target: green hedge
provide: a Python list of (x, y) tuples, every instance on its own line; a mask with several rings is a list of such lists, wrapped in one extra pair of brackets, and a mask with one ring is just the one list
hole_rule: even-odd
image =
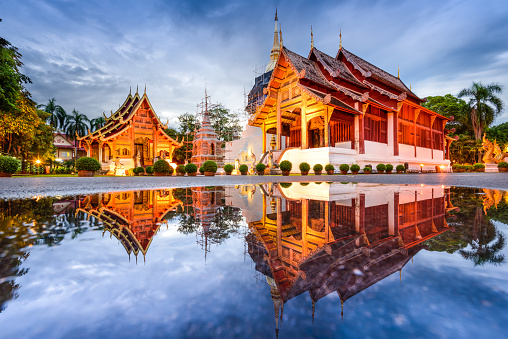
[(231, 173), (234, 169), (234, 166), (230, 164), (226, 164), (223, 168), (225, 169), (223, 170), (227, 173)]
[(153, 166), (153, 169), (155, 173), (173, 173), (173, 169), (166, 160), (162, 159), (158, 160), (157, 160)]
[(216, 173), (218, 167), (216, 162), (212, 161), (213, 160), (208, 160), (207, 162), (206, 160), (202, 167), (205, 173), (206, 172), (211, 172)]
[(292, 169), (292, 163), (290, 161), (286, 160), (283, 160), (279, 165), (280, 170), (283, 171), (291, 171)]
[(498, 164), (498, 168), (508, 168), (508, 162), (503, 161), (499, 163)]
[(248, 166), (244, 164), (240, 165), (239, 169), (241, 173), (245, 173), (248, 172)]
[(305, 172), (311, 171), (310, 170), (310, 165), (306, 162), (302, 162), (304, 163), (300, 163), (299, 167), (300, 171)]
[(12, 174), (16, 172), (18, 170), (19, 164), (17, 160), (12, 157), (8, 156), (0, 156), (0, 172), (3, 173), (8, 173)]
[(473, 167), (475, 170), (480, 169), (484, 169), (485, 167), (486, 166), (482, 163), (475, 163), (473, 166)]
[(185, 168), (186, 173), (196, 173), (198, 170), (197, 165), (193, 164), (194, 163), (190, 163), (186, 165)]
[(79, 171), (83, 170), (86, 171), (93, 171), (93, 172), (97, 171), (101, 169), (101, 166), (98, 160), (94, 158), (88, 157), (82, 157), (77, 160), (76, 165), (76, 170)]

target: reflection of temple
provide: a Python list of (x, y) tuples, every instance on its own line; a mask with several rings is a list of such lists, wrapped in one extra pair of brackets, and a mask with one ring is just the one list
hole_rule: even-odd
[(342, 304), (351, 297), (402, 268), (423, 247), (422, 242), (450, 229), (445, 219), (449, 190), (439, 186), (431, 187), (360, 186), (321, 183), (305, 186), (295, 183), (286, 188), (274, 185), (261, 186), (263, 193), (263, 214), (261, 219), (248, 223), (252, 233), (246, 237), (249, 245), (249, 253), (256, 264), (256, 270), (264, 274), (270, 287), (276, 313), (282, 318), (282, 309), (285, 302), (305, 292), (309, 293), (313, 304), (330, 293), (337, 292)]
[(125, 248), (130, 257), (131, 252), (137, 257), (139, 251), (145, 256), (151, 243), (153, 236), (157, 233), (162, 222), (167, 214), (181, 204), (181, 201), (174, 198), (172, 190), (152, 190), (148, 191), (140, 191), (118, 192), (111, 193), (90, 195), (79, 202), (79, 207), (77, 211), (82, 211), (102, 222), (104, 229), (108, 231), (118, 239)]

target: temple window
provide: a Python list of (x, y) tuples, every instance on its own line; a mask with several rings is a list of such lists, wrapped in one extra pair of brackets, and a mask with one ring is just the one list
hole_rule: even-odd
[(364, 124), (365, 140), (370, 141), (383, 143), (387, 143), (387, 112), (376, 107), (369, 106), (364, 118), (365, 119)]

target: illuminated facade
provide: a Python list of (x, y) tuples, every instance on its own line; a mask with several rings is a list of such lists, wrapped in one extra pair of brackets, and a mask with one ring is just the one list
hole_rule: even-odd
[(145, 93), (140, 96), (137, 91), (134, 95), (129, 94), (124, 102), (116, 112), (111, 114), (103, 127), (78, 139), (86, 150), (87, 156), (96, 158), (101, 163), (103, 170), (112, 170), (115, 165), (126, 169), (150, 166), (154, 164), (154, 158), (165, 159), (171, 162), (174, 149), (182, 146), (182, 142), (178, 142), (167, 135), (164, 130), (168, 126), (161, 123)]

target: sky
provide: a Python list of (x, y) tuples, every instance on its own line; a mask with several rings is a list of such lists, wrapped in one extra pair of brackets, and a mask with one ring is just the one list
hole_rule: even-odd
[[(344, 48), (395, 76), (399, 66), (401, 79), (420, 97), (450, 94), (457, 95), (460, 90), (471, 86), (473, 81), (487, 84), (495, 82), (504, 86), (503, 101), (508, 105), (508, 1), (475, 1), (437, 0), (419, 1), (386, 0), (270, 1), (266, 0), (252, 1), (176, 1), (160, 0), (144, 1), (126, 0), (118, 1), (96, 0), (81, 1), (61, 0), (0, 0), (0, 35), (19, 48), (24, 65), (22, 71), (34, 82), (27, 87), (36, 103), (46, 103), (52, 97), (69, 113), (75, 109), (92, 119), (115, 110), (125, 101), (130, 89), (143, 93), (145, 88), (154, 109), (164, 122), (168, 119), (171, 126), (177, 126), (177, 116), (187, 112), (195, 113), (197, 104), (203, 100), (205, 87), (213, 103), (221, 103), (234, 112), (241, 112), (245, 101), (244, 94), (251, 89), (256, 71), (268, 62), (273, 39), (274, 13), (277, 6), (284, 46), (301, 55), (307, 56), (310, 49), (310, 28), (312, 24), (315, 47), (334, 57), (338, 50), (340, 29)], [(494, 124), (508, 121), (507, 108)]]

